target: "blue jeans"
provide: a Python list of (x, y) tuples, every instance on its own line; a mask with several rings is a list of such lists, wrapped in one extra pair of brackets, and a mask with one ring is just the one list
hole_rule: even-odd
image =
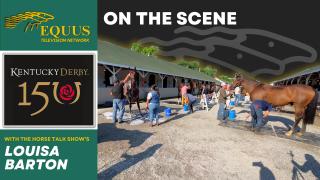
[(125, 99), (113, 99), (113, 108), (112, 119), (112, 123), (115, 123), (117, 118), (117, 113), (119, 110), (120, 115), (119, 113), (119, 117), (118, 121), (120, 122), (122, 121), (125, 110)]
[(159, 118), (158, 114), (159, 114), (160, 107), (159, 103), (149, 103), (149, 119), (152, 123), (153, 120), (156, 120), (158, 123), (158, 118)]
[(235, 105), (237, 106), (239, 102), (241, 99), (241, 94), (235, 94)]
[(225, 120), (226, 116), (225, 109), (225, 103), (219, 103), (218, 115), (217, 116), (218, 120)]
[(264, 126), (266, 122), (264, 121), (263, 114), (263, 110), (258, 106), (253, 103), (253, 104), (250, 105), (251, 114), (252, 118), (252, 122), (251, 122), (253, 127), (257, 127), (258, 128)]

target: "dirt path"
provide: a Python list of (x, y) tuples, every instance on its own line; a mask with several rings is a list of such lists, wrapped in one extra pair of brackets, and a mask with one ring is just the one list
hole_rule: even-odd
[[(125, 124), (112, 125), (110, 120), (105, 118), (101, 113), (112, 110), (108, 109), (99, 110), (98, 159), (98, 175), (99, 179), (182, 179), (257, 179), (261, 176), (268, 179), (292, 179), (292, 176), (302, 176), (306, 179), (313, 179), (320, 178), (320, 148), (318, 147), (272, 136), (254, 134), (253, 132), (245, 131), (219, 126), (216, 117), (217, 107), (214, 106), (209, 112), (203, 111), (197, 111), (193, 114), (179, 115), (175, 119), (165, 123), (158, 127), (151, 128), (147, 124), (135, 126)], [(320, 136), (320, 132), (319, 127), (309, 126), (308, 130)], [(290, 154), (288, 154), (292, 151), (294, 162), (298, 165), (306, 165), (303, 167), (294, 168)], [(292, 115), (280, 113), (271, 114), (284, 116), (289, 119), (293, 119)], [(162, 104), (168, 107), (178, 108), (179, 106), (168, 104)]]

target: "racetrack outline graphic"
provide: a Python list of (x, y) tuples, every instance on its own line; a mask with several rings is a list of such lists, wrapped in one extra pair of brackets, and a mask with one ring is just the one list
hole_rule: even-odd
[[(206, 48), (203, 50), (194, 50), (189, 48), (183, 47), (176, 48), (168, 51), (160, 51), (161, 56), (169, 56), (178, 58), (184, 56), (189, 56), (205, 60), (217, 64), (235, 71), (247, 71), (223, 60), (210, 56), (210, 53), (215, 52), (215, 46), (219, 46), (230, 47), (257, 57), (277, 65), (278, 69), (272, 69), (265, 67), (249, 72), (254, 77), (258, 76), (262, 74), (279, 75), (283, 74), (287, 65), (294, 62), (314, 63), (317, 58), (317, 51), (309, 45), (303, 43), (287, 37), (269, 31), (258, 29), (232, 29), (224, 27), (213, 27), (205, 30), (190, 26), (182, 26), (174, 30), (175, 35), (186, 32), (192, 33), (196, 35), (205, 36), (212, 35), (200, 40), (196, 40), (186, 37), (180, 37), (167, 41), (162, 40), (155, 37), (147, 37), (139, 40), (140, 43), (153, 43), (161, 46), (168, 47), (174, 45), (183, 43), (195, 46), (200, 46)], [(240, 44), (247, 41), (248, 35), (255, 35), (270, 38), (268, 45), (271, 49), (274, 45), (273, 39), (308, 52), (309, 56), (290, 56), (286, 58), (280, 59)], [(237, 37), (233, 39), (225, 39), (216, 35), (216, 33), (223, 33), (235, 36)], [(237, 55), (238, 60), (242, 58), (242, 54)]]

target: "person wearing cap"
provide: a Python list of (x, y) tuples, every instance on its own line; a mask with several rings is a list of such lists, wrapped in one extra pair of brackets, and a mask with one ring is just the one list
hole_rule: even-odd
[(219, 107), (217, 117), (218, 120), (223, 121), (226, 119), (227, 115), (225, 111), (226, 105), (226, 101), (228, 96), (232, 95), (231, 93), (227, 94), (226, 89), (227, 91), (227, 85), (225, 83), (221, 83), (221, 87), (219, 91), (218, 101)]
[(155, 84), (151, 86), (150, 91), (147, 96), (146, 108), (149, 112), (149, 116), (150, 126), (153, 126), (153, 120), (156, 120), (156, 124), (159, 125), (159, 116), (158, 116), (160, 108), (160, 94), (157, 86)]
[(112, 123), (116, 123), (117, 121), (117, 113), (119, 110), (119, 117), (118, 122), (120, 123), (124, 122), (122, 121), (125, 110), (125, 98), (123, 88), (124, 90), (124, 84), (127, 83), (132, 75), (133, 72), (130, 72), (125, 78), (125, 79), (121, 81), (116, 77), (114, 77), (114, 86), (112, 87), (110, 95), (113, 97), (113, 108), (112, 119)]

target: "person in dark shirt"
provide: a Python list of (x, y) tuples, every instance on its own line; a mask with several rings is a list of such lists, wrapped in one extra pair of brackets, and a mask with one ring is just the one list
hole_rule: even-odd
[(125, 79), (121, 81), (115, 77), (114, 80), (114, 86), (112, 87), (110, 95), (113, 97), (113, 108), (112, 119), (112, 123), (116, 123), (117, 119), (117, 113), (119, 110), (119, 117), (118, 122), (120, 123), (124, 122), (122, 121), (125, 110), (125, 98), (123, 88), (124, 90), (124, 84), (129, 80), (132, 75), (133, 72), (130, 72), (125, 78)]
[(193, 107), (197, 100), (197, 97), (193, 96), (191, 92), (191, 90), (187, 90), (187, 94), (186, 95), (188, 99), (188, 105), (190, 108), (190, 112), (193, 113), (194, 112)]
[(255, 131), (259, 131), (261, 127), (265, 125), (267, 122), (267, 118), (269, 114), (272, 109), (272, 105), (267, 102), (263, 100), (254, 100), (250, 106), (251, 113), (252, 119), (252, 126)]

